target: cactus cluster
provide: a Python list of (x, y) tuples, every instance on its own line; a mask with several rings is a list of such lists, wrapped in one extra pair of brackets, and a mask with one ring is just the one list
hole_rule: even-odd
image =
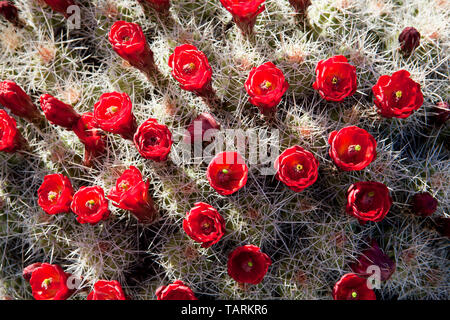
[[(79, 25), (40, 1), (17, 0), (18, 17), (0, 15), (0, 81), (10, 80), (20, 85), (37, 106), (41, 95), (49, 94), (69, 105), (79, 114), (91, 112), (103, 94), (115, 91), (129, 95), (138, 126), (151, 117), (170, 129), (174, 143), (166, 161), (158, 162), (142, 157), (132, 141), (108, 132), (105, 153), (88, 167), (83, 160), (85, 147), (75, 133), (42, 119), (33, 123), (11, 114), (28, 147), (13, 153), (0, 152), (0, 299), (33, 299), (30, 285), (22, 276), (23, 269), (34, 262), (58, 264), (67, 272), (83, 280), (70, 299), (85, 299), (98, 280), (117, 280), (129, 299), (156, 299), (157, 288), (181, 280), (200, 299), (332, 299), (334, 286), (376, 239), (379, 247), (396, 265), (395, 272), (374, 291), (378, 299), (448, 299), (450, 295), (448, 222), (446, 234), (441, 224), (450, 218), (449, 183), (450, 177), (448, 108), (449, 40), (450, 2), (443, 0), (314, 0), (293, 6), (296, 1), (267, 0), (252, 29), (238, 24), (220, 1), (178, 0), (159, 11), (136, 0), (74, 0), (80, 17)], [(246, 186), (231, 195), (220, 195), (210, 184), (207, 177), (208, 158), (182, 160), (184, 130), (203, 112), (214, 116), (213, 126), (225, 131), (229, 129), (260, 133), (258, 145), (277, 146), (280, 153), (296, 144), (313, 153), (319, 164), (317, 180), (301, 192), (292, 191), (272, 174), (262, 173), (274, 163), (249, 165)], [(131, 166), (138, 168), (149, 187), (159, 218), (144, 225), (129, 212), (109, 204), (110, 216), (96, 225), (78, 223), (74, 213), (48, 215), (38, 204), (38, 190), (46, 175), (58, 173), (69, 177), (75, 191), (84, 186), (99, 186), (107, 192), (114, 187), (119, 176)], [(376, 111), (372, 89), (382, 75), (391, 75), (400, 69), (408, 71), (423, 93), (424, 104), (407, 118), (385, 118)], [(364, 129), (377, 139), (376, 156), (364, 170), (345, 171), (338, 168), (329, 154), (329, 134), (351, 125)], [(172, 75), (168, 59), (181, 44), (192, 44), (206, 55), (212, 70), (211, 85), (214, 90), (205, 95), (183, 90)], [(114, 51), (108, 37), (112, 25), (118, 20), (135, 23), (142, 27), (159, 74), (154, 78), (134, 67)], [(357, 181), (376, 181), (388, 187), (393, 204), (382, 221), (361, 224), (346, 211), (347, 189)], [(357, 73), (357, 91), (340, 102), (326, 101), (313, 87), (317, 62), (338, 55), (344, 55)], [(269, 117), (250, 102), (245, 83), (252, 69), (270, 61), (282, 72), (289, 86), (273, 114)], [(186, 234), (182, 224), (187, 214), (199, 202), (205, 202), (215, 208), (225, 220), (225, 231), (220, 241), (209, 247), (203, 247)], [(228, 258), (233, 249), (248, 244), (258, 246), (273, 262), (259, 284), (240, 284), (230, 277), (227, 267)], [(422, 214), (415, 211), (416, 193), (430, 193), (438, 205), (432, 214)], [(240, 151), (233, 138), (226, 136), (226, 151)], [(252, 144), (248, 135), (243, 156), (247, 161)]]

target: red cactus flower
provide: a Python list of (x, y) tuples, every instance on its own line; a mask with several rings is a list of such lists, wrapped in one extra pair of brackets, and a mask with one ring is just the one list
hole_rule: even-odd
[(275, 160), (274, 165), (275, 170), (277, 171), (276, 176), (277, 179), (285, 184), (292, 190), (296, 192), (302, 191), (306, 188), (314, 184), (318, 176), (318, 169), (319, 163), (312, 153), (297, 145), (287, 149)]
[(159, 287), (156, 291), (157, 300), (198, 300), (192, 290), (181, 281), (177, 280), (171, 284), (164, 286)]
[(180, 84), (180, 86), (183, 90), (192, 91), (200, 96), (204, 96), (210, 93), (212, 89), (211, 84), (212, 70), (205, 54), (194, 46), (189, 44), (184, 44), (176, 47), (173, 54), (169, 58), (168, 64), (171, 69), (172, 67), (172, 75)]
[(245, 89), (250, 97), (248, 102), (258, 107), (263, 114), (268, 114), (281, 102), (282, 97), (289, 87), (289, 85), (284, 76), (283, 72), (279, 69), (271, 62), (266, 62), (260, 66), (252, 68), (245, 83)]
[(307, 8), (311, 5), (311, 1), (309, 0), (289, 0), (290, 4), (294, 7), (298, 14), (299, 13), (304, 15), (306, 12)]
[(72, 130), (72, 128), (78, 121), (81, 116), (74, 110), (72, 106), (63, 102), (48, 94), (45, 94), (40, 97), (40, 104), (45, 116), (50, 123), (66, 128), (68, 130)]
[(421, 36), (417, 29), (413, 27), (406, 27), (401, 33), (399, 36), (398, 40), (400, 44), (400, 49), (404, 55), (409, 56), (420, 44), (420, 38)]
[(446, 122), (450, 117), (450, 107), (448, 103), (449, 102), (441, 101), (436, 104), (436, 105), (433, 109), (433, 113), (432, 120), (434, 124), (438, 125), (442, 125), (446, 123)]
[(159, 124), (156, 119), (149, 118), (139, 127), (134, 137), (134, 142), (137, 149), (141, 156), (147, 159), (150, 159), (157, 162), (166, 161), (172, 145), (172, 135), (168, 127), (162, 124)]
[(115, 187), (111, 189), (108, 195), (108, 198), (113, 201), (113, 205), (124, 210), (127, 210), (134, 214), (141, 223), (151, 223), (158, 217), (158, 213), (155, 208), (154, 203), (149, 193), (149, 181), (145, 182), (143, 181), (141, 172), (135, 166), (130, 166), (130, 168), (124, 171), (122, 175), (118, 179)]
[(374, 96), (374, 102), (380, 115), (387, 118), (395, 117), (398, 118), (406, 118), (411, 115), (414, 111), (419, 109), (422, 105), (424, 100), (420, 85), (412, 80), (408, 71), (404, 70), (401, 70), (394, 73), (390, 76), (384, 75), (379, 78), (376, 84), (371, 88)]
[(395, 262), (393, 261), (380, 249), (376, 240), (371, 240), (371, 247), (361, 252), (361, 256), (359, 257), (357, 262), (354, 263), (350, 266), (353, 272), (354, 272), (361, 276), (366, 277), (370, 276), (374, 273), (369, 271), (369, 267), (374, 265), (379, 267), (381, 272), (380, 277), (382, 281), (387, 281), (392, 275), (395, 272), (396, 266)]
[(188, 144), (190, 143), (192, 144), (200, 142), (208, 141), (219, 128), (220, 130), (220, 124), (215, 120), (213, 116), (208, 113), (201, 113), (198, 117), (194, 119), (187, 129), (187, 132), (184, 138), (184, 142)]
[(328, 101), (333, 101), (338, 102), (342, 101), (347, 97), (351, 96), (356, 92), (357, 86), (356, 68), (348, 63), (347, 58), (341, 55), (337, 55), (325, 60), (321, 60), (317, 65), (315, 71), (316, 75), (316, 79), (313, 85), (313, 88), (318, 91), (322, 98)]
[(147, 42), (146, 38), (140, 25), (123, 21), (116, 21), (111, 28), (109, 34), (109, 40), (117, 54), (133, 66), (143, 72), (148, 76), (153, 76), (157, 69), (154, 61), (153, 54)]
[(98, 223), (99, 221), (104, 220), (111, 214), (108, 208), (108, 200), (105, 198), (104, 191), (101, 187), (97, 186), (92, 186), (90, 187), (82, 187), (77, 191), (73, 197), (73, 200), (71, 204), (71, 209), (77, 216), (77, 221), (82, 224), (89, 223), (93, 225)]
[(231, 13), (236, 24), (240, 29), (244, 35), (249, 35), (253, 33), (253, 29), (256, 22), (257, 15), (264, 11), (265, 7), (264, 0), (220, 0), (223, 6)]
[(236, 152), (223, 152), (216, 155), (211, 161), (207, 169), (207, 178), (211, 186), (221, 195), (229, 195), (244, 187), (247, 181), (248, 173), (248, 168), (240, 154)]
[(94, 117), (97, 128), (98, 127), (105, 131), (116, 134), (120, 134), (123, 138), (132, 140), (137, 128), (136, 120), (132, 112), (132, 105), (130, 97), (126, 93), (112, 92), (110, 93), (105, 93), (101, 95), (98, 102), (94, 106)]
[(10, 109), (13, 114), (17, 116), (25, 119), (31, 122), (34, 122), (42, 117), (38, 109), (32, 102), (30, 96), (25, 93), (26, 92), (13, 81), (6, 80), (0, 83), (0, 103), (6, 108)]
[(106, 138), (101, 131), (97, 129), (94, 125), (94, 115), (91, 111), (86, 113), (82, 114), (80, 118), (77, 122), (72, 129), (74, 132), (85, 146), (84, 162), (83, 160), (84, 166), (91, 166), (93, 159), (97, 158), (105, 152), (106, 146)]
[(38, 190), (38, 203), (41, 208), (48, 214), (52, 215), (61, 213), (65, 213), (70, 211), (70, 205), (72, 201), (74, 192), (72, 185), (68, 177), (61, 174), (51, 174), (45, 176), (42, 184)]
[(137, 0), (141, 3), (149, 6), (157, 11), (162, 12), (166, 12), (169, 10), (170, 6), (170, 0)]
[(343, 276), (335, 285), (333, 289), (332, 295), (334, 300), (376, 300), (376, 296), (373, 290), (368, 288), (366, 279), (359, 276), (353, 273), (348, 273)]
[(71, 0), (43, 0), (46, 4), (50, 6), (53, 10), (62, 14), (67, 18), (68, 16), (67, 10), (69, 6), (74, 5), (75, 5), (75, 2)]
[(102, 280), (98, 280), (94, 285), (93, 291), (90, 292), (87, 297), (87, 300), (126, 300), (125, 295), (121, 286), (119, 282), (115, 280), (110, 281)]
[(207, 248), (218, 242), (221, 239), (225, 232), (225, 221), (216, 209), (210, 205), (203, 202), (197, 202), (191, 210), (187, 213), (185, 218), (183, 221), (183, 228), (189, 237), (198, 242), (202, 243), (201, 247)]
[(344, 171), (361, 170), (368, 166), (377, 156), (376, 148), (377, 144), (373, 136), (365, 130), (355, 126), (349, 126), (337, 131), (333, 131), (329, 136), (328, 143), (330, 144), (329, 155), (340, 169)]
[(0, 1), (0, 15), (4, 16), (4, 18), (16, 27), (20, 28), (24, 27), (24, 23), (20, 20), (17, 7), (12, 3), (8, 1)]
[(31, 285), (33, 297), (37, 300), (66, 300), (74, 292), (67, 287), (67, 280), (70, 275), (64, 272), (60, 266), (46, 263), (38, 264), (34, 264), (24, 269), (24, 276), (26, 280), (29, 277), (30, 286)]
[(426, 192), (421, 192), (423, 193), (418, 193), (414, 195), (413, 200), (413, 212), (417, 215), (424, 217), (430, 216), (435, 212), (437, 208), (438, 202), (430, 193)]
[(11, 117), (3, 110), (0, 110), (0, 151), (12, 153), (23, 148), (26, 144), (25, 140), (20, 132), (17, 128), (16, 121)]
[(272, 263), (271, 259), (266, 254), (261, 252), (259, 247), (252, 245), (244, 245), (233, 250), (228, 257), (228, 274), (236, 281), (240, 283), (259, 284), (263, 279), (268, 270), (269, 267)]
[(388, 213), (392, 204), (392, 200), (388, 189), (383, 183), (368, 181), (366, 182), (358, 182), (351, 185), (347, 192), (347, 202), (346, 209), (347, 213), (357, 218), (363, 224), (367, 221), (377, 222), (382, 220)]

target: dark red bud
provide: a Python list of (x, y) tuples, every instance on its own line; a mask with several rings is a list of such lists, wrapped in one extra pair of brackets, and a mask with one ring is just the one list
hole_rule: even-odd
[(39, 263), (34, 263), (24, 268), (22, 274), (24, 279), (29, 282), (32, 274), (35, 269), (40, 267), (42, 263), (37, 262)]
[(381, 281), (387, 281), (391, 276), (395, 272), (396, 266), (395, 262), (390, 259), (379, 247), (376, 241), (372, 239), (371, 243), (371, 247), (361, 252), (361, 256), (359, 257), (357, 262), (351, 265), (351, 269), (356, 273), (363, 276), (369, 276), (373, 274), (373, 271), (370, 271), (369, 266), (376, 266), (380, 268), (381, 273), (380, 275)]
[(413, 27), (407, 27), (400, 34), (398, 39), (400, 44), (401, 50), (404, 54), (408, 56), (409, 55), (420, 45), (420, 33)]
[(433, 112), (432, 121), (437, 125), (443, 125), (450, 117), (450, 107), (448, 103), (449, 102), (440, 102), (436, 104), (437, 105), (433, 108)]
[(8, 1), (0, 1), (0, 15), (3, 15), (5, 19), (11, 23), (15, 26), (20, 28), (24, 27), (24, 23), (19, 19), (18, 10), (16, 6), (10, 2)]
[(422, 192), (424, 193), (419, 193), (414, 195), (413, 200), (413, 212), (417, 215), (425, 217), (430, 216), (435, 212), (437, 208), (438, 202), (431, 194), (427, 192)]

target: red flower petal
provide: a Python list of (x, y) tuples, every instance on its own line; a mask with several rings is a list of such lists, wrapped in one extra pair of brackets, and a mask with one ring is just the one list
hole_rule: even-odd
[(166, 161), (172, 145), (172, 135), (168, 127), (162, 124), (159, 124), (156, 119), (150, 118), (140, 125), (134, 136), (134, 142), (138, 151), (144, 158), (159, 162)]
[(172, 76), (179, 82), (182, 89), (195, 92), (201, 96), (203, 91), (208, 90), (211, 84), (212, 70), (205, 54), (194, 46), (189, 44), (185, 44), (176, 47), (173, 54), (169, 58), (169, 65), (172, 69)]
[(50, 175), (46, 175), (42, 184), (38, 190), (38, 203), (41, 208), (47, 213), (52, 215), (56, 214), (69, 212), (74, 192), (73, 188), (69, 179), (65, 176), (61, 174), (52, 174)]
[(289, 85), (284, 76), (281, 70), (276, 67), (272, 62), (267, 62), (258, 67), (254, 67), (250, 72), (245, 84), (245, 89), (250, 97), (249, 102), (258, 107), (263, 114), (267, 114), (272, 109), (276, 107), (281, 101), (282, 97), (289, 87)]
[(132, 104), (129, 96), (126, 93), (113, 92), (109, 93), (105, 93), (101, 95), (98, 102), (94, 106), (94, 117), (96, 125), (103, 130), (111, 133), (120, 134), (123, 138), (131, 140), (137, 128), (136, 120), (132, 112)]
[(318, 91), (322, 98), (326, 99), (328, 101), (333, 101), (340, 102), (345, 98), (354, 94), (357, 88), (357, 83), (356, 70), (354, 66), (350, 65), (345, 57), (340, 55), (329, 58), (328, 60), (322, 60), (317, 64), (315, 72), (316, 72), (316, 79), (313, 84), (313, 88)]
[(193, 240), (202, 243), (202, 247), (207, 248), (218, 242), (225, 233), (225, 221), (215, 208), (203, 202), (194, 203), (194, 207), (187, 213), (185, 218), (183, 221), (183, 229)]
[(198, 300), (192, 290), (181, 281), (179, 279), (173, 283), (166, 286), (159, 287), (156, 291), (157, 300)]
[(376, 300), (375, 294), (373, 290), (368, 288), (367, 284), (367, 280), (356, 275), (357, 274), (349, 273), (343, 276), (335, 285), (333, 289), (332, 295), (334, 300)]
[(229, 195), (243, 188), (247, 181), (248, 169), (243, 158), (236, 152), (222, 152), (214, 157), (208, 166), (207, 171), (207, 178), (211, 186), (221, 195)]
[(60, 266), (46, 263), (42, 263), (39, 267), (35, 268), (32, 272), (30, 280), (30, 283), (32, 290), (33, 297), (37, 300), (66, 300), (72, 293), (67, 286), (68, 273), (67, 275)]
[(105, 197), (104, 192), (102, 188), (98, 186), (93, 186), (91, 187), (81, 187), (75, 194), (72, 201), (71, 205), (71, 209), (77, 216), (77, 221), (82, 224), (86, 223), (95, 224), (102, 220), (104, 220), (109, 216), (110, 212), (108, 208), (108, 201)]
[(149, 182), (143, 182), (141, 173), (135, 166), (130, 166), (130, 168), (124, 171), (117, 181), (115, 187), (111, 189), (108, 195), (108, 198), (113, 201), (113, 205), (122, 209), (127, 210), (134, 214), (141, 223), (152, 223), (157, 218), (158, 214), (153, 201), (149, 194)]
[(337, 132), (335, 131), (330, 134), (328, 141), (330, 145), (329, 154), (337, 166), (343, 171), (361, 170), (368, 166), (376, 157), (377, 154), (376, 149), (377, 144), (374, 138), (366, 130), (353, 126), (349, 126), (342, 129)]
[(123, 290), (119, 282), (115, 280), (110, 281), (100, 280), (94, 284), (94, 288), (92, 292), (91, 291), (87, 297), (87, 300), (126, 300)]
[(239, 283), (244, 283), (257, 284), (261, 282), (267, 272), (269, 267), (272, 263), (270, 258), (266, 254), (261, 252), (259, 247), (252, 245), (244, 245), (233, 250), (228, 257), (228, 272), (229, 276)]
[(372, 89), (374, 97), (374, 102), (380, 114), (384, 117), (390, 118), (392, 117), (401, 118), (405, 118), (411, 115), (413, 112), (421, 107), (423, 103), (423, 95), (419, 84), (410, 79), (410, 73), (405, 70), (399, 70), (391, 76), (384, 75), (380, 77)]
[(275, 160), (274, 167), (277, 171), (276, 178), (294, 191), (299, 192), (312, 185), (317, 180), (319, 163), (311, 152), (307, 151), (299, 146), (294, 146), (287, 149)]
[(377, 182), (368, 181), (366, 182), (357, 182), (350, 186), (347, 192), (347, 202), (346, 209), (347, 213), (357, 218), (361, 221), (370, 221), (377, 222), (382, 220), (388, 213), (392, 204), (392, 199), (390, 196), (388, 188), (384, 184)]

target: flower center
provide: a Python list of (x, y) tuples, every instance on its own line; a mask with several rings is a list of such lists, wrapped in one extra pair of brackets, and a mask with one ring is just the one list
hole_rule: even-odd
[(332, 84), (336, 85), (338, 82), (338, 78), (335, 76), (333, 77), (331, 83), (332, 81)]
[(361, 145), (357, 144), (358, 145), (352, 145), (348, 147), (348, 152), (360, 151), (362, 149)]
[(123, 37), (122, 38), (123, 43), (124, 42), (128, 42), (130, 39), (131, 38), (127, 35)]
[(248, 267), (252, 268), (253, 267), (253, 263), (254, 262), (250, 261), (247, 263)]
[(120, 188), (124, 190), (128, 190), (129, 188), (129, 186), (128, 182), (125, 181), (120, 184)]
[(222, 169), (222, 173), (227, 174), (229, 173), (229, 170), (227, 169)]
[(266, 80), (265, 80), (261, 83), (260, 87), (263, 89), (267, 90), (271, 88), (272, 87), (272, 83)]
[(375, 194), (375, 192), (373, 191), (371, 191), (367, 194), (369, 197), (373, 197)]
[(88, 200), (86, 203), (86, 207), (89, 207), (87, 208), (92, 209), (95, 204), (95, 201), (91, 199), (92, 200)]
[(399, 99), (402, 97), (402, 91), (398, 90), (400, 91), (396, 91), (395, 94), (396, 98)]
[(296, 169), (298, 171), (299, 171), (303, 170), (303, 166), (301, 164), (297, 164)]
[(355, 291), (353, 291), (352, 294), (351, 294), (353, 298), (356, 298), (357, 296), (357, 292)]
[(205, 230), (206, 229), (210, 227), (210, 224), (208, 222), (204, 222), (202, 226)]
[(187, 73), (188, 73), (192, 72), (195, 68), (196, 66), (195, 64), (191, 62), (192, 63), (185, 64), (183, 67), (183, 71)]
[(48, 193), (48, 200), (52, 201), (56, 199), (57, 195), (57, 193), (53, 191), (52, 191)]
[(41, 287), (45, 288), (43, 289), (48, 289), (48, 287), (51, 283), (52, 282), (52, 278), (48, 278), (46, 279), (42, 282)]
[(118, 107), (117, 106), (113, 106), (107, 109), (108, 113), (112, 113), (112, 114), (117, 112), (118, 111)]

